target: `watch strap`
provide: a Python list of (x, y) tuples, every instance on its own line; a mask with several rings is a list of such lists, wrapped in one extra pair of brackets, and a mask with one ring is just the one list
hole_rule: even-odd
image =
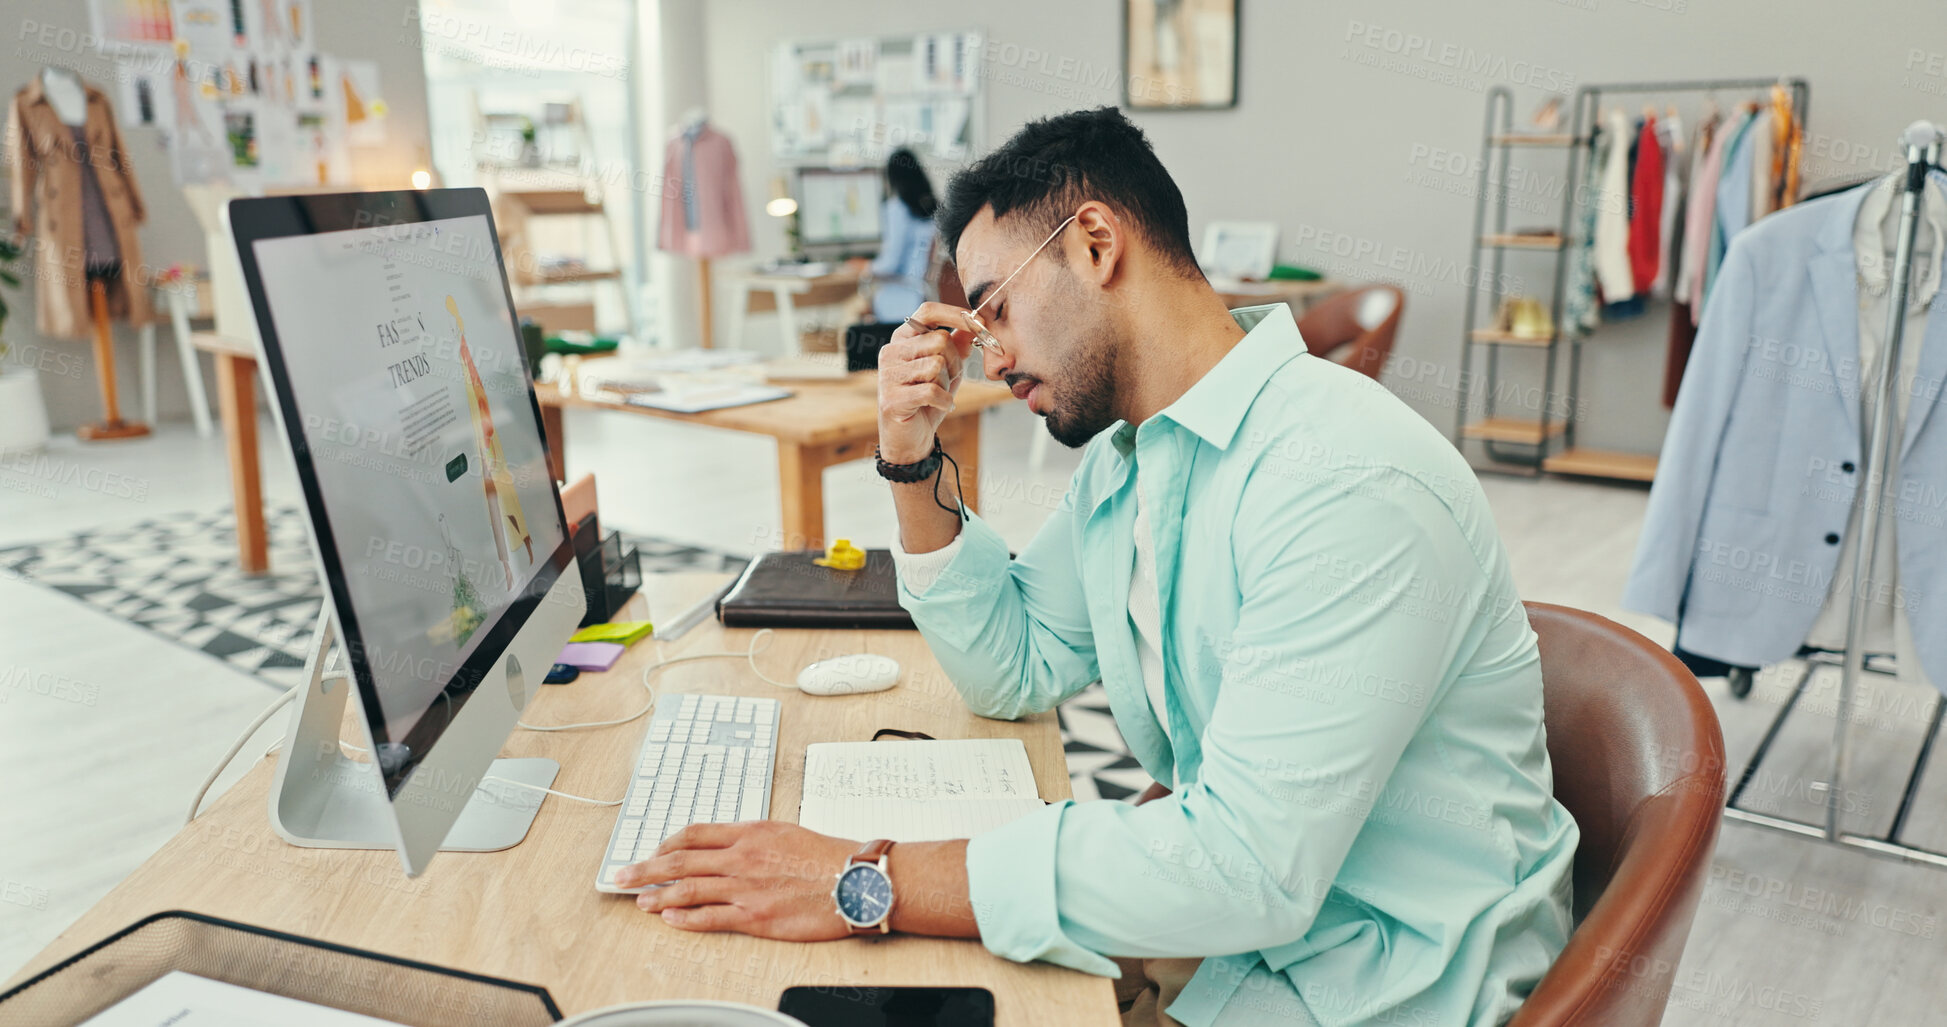
[(886, 857), (894, 842), (887, 839), (880, 839), (869, 842), (864, 846), (848, 860), (848, 866), (862, 863), (871, 864), (878, 864)]

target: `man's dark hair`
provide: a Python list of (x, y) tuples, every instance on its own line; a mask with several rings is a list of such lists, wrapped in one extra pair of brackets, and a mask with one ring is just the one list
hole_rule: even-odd
[(1185, 205), (1180, 191), (1157, 157), (1142, 131), (1113, 106), (1062, 114), (1030, 122), (1000, 147), (950, 178), (946, 199), (936, 215), (936, 226), (951, 256), (955, 254), (962, 233), (981, 208), (991, 204), (996, 221), (1015, 216), (1027, 234), (1046, 235), (1088, 199), (1103, 201), (1129, 222), (1160, 253), (1167, 264), (1187, 276), (1202, 277), (1190, 239)]

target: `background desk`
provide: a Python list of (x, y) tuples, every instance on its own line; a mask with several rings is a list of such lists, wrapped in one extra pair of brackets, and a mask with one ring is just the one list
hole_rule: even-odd
[[(994, 957), (975, 941), (893, 936), (798, 945), (736, 935), (683, 933), (636, 909), (631, 898), (597, 893), (592, 886), (617, 810), (547, 798), (526, 841), (501, 853), (440, 853), (421, 878), (407, 879), (394, 852), (295, 848), (278, 839), (266, 820), (272, 760), (265, 760), (29, 963), (12, 985), (155, 911), (186, 909), (347, 945), (545, 986), (568, 1014), (629, 1000), (684, 997), (723, 999), (774, 1008), (783, 989), (797, 985), (982, 985), (996, 993), (999, 1025), (1118, 1023), (1110, 980), (1042, 964), (1020, 965)], [(809, 661), (860, 650), (892, 656), (906, 668), (901, 683), (889, 692), (847, 697), (812, 697), (769, 686), (732, 658), (675, 665), (655, 678), (659, 691), (765, 696), (783, 702), (771, 817), (796, 821), (807, 742), (867, 740), (883, 726), (925, 731), (938, 737), (1019, 737), (1025, 743), (1043, 799), (1072, 795), (1053, 713), (1011, 723), (981, 719), (968, 713), (916, 631), (783, 631), (758, 659), (769, 675), (780, 678)], [(503, 755), (551, 757), (563, 764), (555, 788), (596, 798), (621, 796), (647, 720), (566, 734), (516, 731)], [(641, 669), (656, 658), (656, 645), (646, 640), (632, 647), (613, 671), (546, 688), (525, 714), (532, 723), (562, 723), (614, 717), (642, 703)], [(673, 615), (726, 579), (720, 574), (651, 577), (624, 616)], [(666, 648), (669, 655), (747, 647), (752, 630), (724, 630), (710, 620)]]
[(1220, 288), (1216, 290), (1229, 309), (1282, 302), (1289, 306), (1295, 319), (1301, 318), (1308, 309), (1320, 301), (1345, 290), (1345, 284), (1337, 280), (1327, 278), (1307, 281), (1286, 280), (1240, 283), (1231, 288)]
[(254, 341), (236, 339), (209, 332), (193, 332), (189, 337), (195, 349), (215, 355), (219, 413), (224, 430), (233, 491), (233, 504), (240, 566), (246, 574), (263, 574), (268, 568), (267, 530), (263, 510), (256, 396), (258, 351)]
[[(550, 467), (557, 480), (565, 480), (565, 434), (562, 411), (569, 408), (611, 410), (775, 437), (778, 450), (784, 548), (822, 548), (825, 544), (822, 479), (825, 468), (854, 460), (871, 458), (878, 437), (876, 372), (864, 371), (841, 380), (782, 383), (795, 394), (782, 400), (690, 414), (564, 395), (549, 383), (536, 386), (549, 441)], [(956, 409), (940, 424), (939, 440), (959, 463), (967, 509), (978, 512), (980, 411), (1012, 399), (1011, 391), (999, 385), (967, 379), (956, 394)]]
[[(728, 337), (731, 349), (743, 348), (745, 324), (747, 314), (777, 311), (783, 356), (798, 355), (801, 351), (801, 332), (797, 317), (798, 307), (838, 306), (859, 295), (861, 279), (859, 272), (847, 270), (839, 263), (832, 272), (817, 276), (751, 272), (738, 276), (743, 293), (732, 306)], [(711, 344), (707, 336), (702, 344), (707, 348)]]

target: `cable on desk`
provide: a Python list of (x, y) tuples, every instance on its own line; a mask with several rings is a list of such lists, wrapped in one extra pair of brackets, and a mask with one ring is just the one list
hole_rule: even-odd
[(239, 736), (201, 784), (188, 809), (184, 823), (186, 827), (195, 820), (208, 793), (222, 773), (235, 758), (249, 739), (280, 709), (294, 699), (306, 683), (301, 683), (287, 690), (260, 713)]
[(649, 713), (654, 707), (656, 694), (649, 682), (655, 673), (673, 664), (697, 660), (717, 658), (742, 658), (747, 660), (752, 671), (759, 679), (778, 687), (796, 689), (795, 684), (774, 679), (763, 673), (756, 663), (755, 656), (768, 648), (775, 634), (769, 627), (755, 632), (746, 651), (722, 651), (692, 654), (671, 658), (663, 658), (645, 667), (642, 674), (642, 686), (651, 694), (648, 703), (640, 709), (625, 717), (611, 720), (555, 725), (538, 725), (520, 721), (517, 726), (536, 731), (560, 731), (614, 726), (631, 722)]

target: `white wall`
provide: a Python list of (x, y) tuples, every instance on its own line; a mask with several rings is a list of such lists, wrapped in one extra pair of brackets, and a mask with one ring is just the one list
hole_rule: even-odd
[[(356, 4), (316, 3), (316, 44), (321, 53), (377, 61), (388, 110), (386, 144), (350, 149), (354, 180), (367, 187), (407, 187), (412, 169), (430, 166), (426, 89), (413, 5), (388, 1)], [(10, 104), (14, 93), (50, 63), (73, 68), (119, 105), (114, 66), (73, 41), (89, 32), (88, 5), (71, 0), (8, 0), (0, 26), (0, 97)], [(48, 340), (35, 331), (36, 313), (30, 286), (11, 293), (5, 337), (14, 348), (7, 361), (33, 360), (41, 367), (42, 389), (56, 432), (100, 418), (100, 402), (91, 341)], [(148, 220), (137, 232), (144, 261), (158, 269), (174, 263), (207, 267), (203, 231), (174, 181), (159, 131), (151, 126), (123, 129), (147, 207)], [(158, 327), (158, 419), (187, 420), (187, 392), (166, 321)], [(118, 324), (115, 334), (120, 404), (125, 417), (140, 416), (136, 331)], [(213, 374), (204, 374), (213, 397)]]
[[(1841, 6), (1815, 0), (1499, 0), (1491, 4), (1411, 0), (1244, 0), (1240, 106), (1216, 112), (1156, 112), (1136, 115), (1186, 195), (1194, 239), (1210, 219), (1273, 220), (1283, 228), (1280, 258), (1352, 279), (1397, 281), (1411, 292), (1388, 384), (1445, 430), (1450, 431), (1473, 209), (1471, 163), (1478, 153), (1486, 87), (1514, 86), (1519, 115), (1538, 104), (1543, 85), (1800, 74), (1813, 84), (1805, 167), (1808, 182), (1889, 167), (1896, 133), (1915, 117), (1947, 120), (1947, 33), (1934, 0), (1857, 0)], [(993, 0), (977, 5), (939, 0), (710, 0), (698, 39), (707, 55), (708, 100), (714, 121), (737, 141), (758, 255), (782, 252), (781, 232), (759, 209), (772, 171), (767, 142), (767, 56), (778, 41), (975, 27), (986, 31), (988, 148), (1037, 115), (1119, 102), (1120, 0)], [(1581, 444), (1654, 451), (1667, 421), (1659, 400), (1667, 313), (1659, 306), (1644, 320), (1603, 329), (1585, 350), (1586, 417)], [(1566, 156), (1542, 152), (1526, 158), (1537, 179), (1525, 199), (1544, 213), (1515, 215), (1512, 224), (1555, 224), (1559, 213), (1547, 194), (1562, 187)], [(1551, 288), (1549, 257), (1516, 253), (1505, 268), (1539, 296)], [(1434, 165), (1437, 151), (1459, 153), (1459, 174)], [(1533, 354), (1516, 353), (1503, 367), (1539, 366)]]

